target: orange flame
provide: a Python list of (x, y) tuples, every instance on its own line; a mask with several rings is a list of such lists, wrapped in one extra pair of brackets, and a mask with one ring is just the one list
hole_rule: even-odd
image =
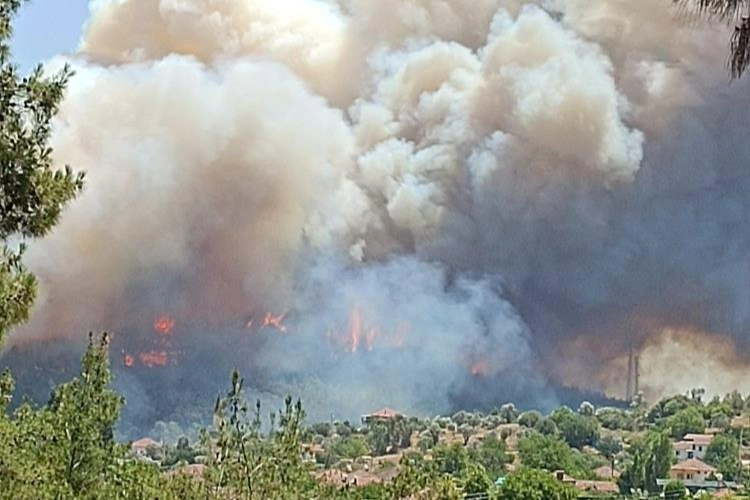
[(327, 330), (326, 337), (330, 344), (343, 348), (343, 352), (356, 353), (361, 350), (372, 351), (379, 345), (400, 348), (404, 347), (406, 334), (408, 333), (408, 323), (400, 323), (393, 332), (385, 332), (376, 326), (369, 324), (359, 305), (355, 305), (350, 312), (348, 323), (341, 328), (332, 327)]
[(471, 372), (472, 376), (479, 377), (486, 377), (489, 373), (489, 363), (485, 360), (481, 360), (471, 365)]
[(154, 326), (154, 330), (158, 333), (165, 335), (167, 335), (171, 333), (175, 323), (174, 319), (167, 315), (162, 315), (155, 321)]
[(168, 362), (168, 354), (163, 351), (152, 351), (148, 352), (142, 353), (139, 356), (141, 363), (149, 367), (160, 366), (166, 366)]
[[(283, 322), (287, 314), (287, 311), (279, 315), (274, 315), (270, 312), (267, 312), (261, 325), (261, 329), (273, 327), (282, 332), (286, 333), (287, 329)], [(252, 324), (252, 320), (248, 325), (249, 328)]]
[(349, 339), (350, 337), (350, 347), (349, 345), (350, 352), (355, 353), (357, 352), (359, 345), (361, 329), (361, 318), (359, 308), (355, 307), (352, 311), (350, 325), (351, 325)]

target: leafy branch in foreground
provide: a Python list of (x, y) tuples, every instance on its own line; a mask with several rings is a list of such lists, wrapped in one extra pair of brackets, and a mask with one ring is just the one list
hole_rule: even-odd
[(8, 244), (11, 239), (37, 238), (45, 235), (56, 225), (65, 206), (77, 196), (83, 188), (84, 176), (73, 172), (69, 167), (59, 170), (54, 168), (51, 149), (49, 145), (53, 118), (57, 112), (72, 73), (68, 67), (51, 76), (46, 76), (41, 65), (36, 67), (29, 76), (21, 77), (13, 61), (10, 46), (13, 18), (24, 1), (20, 0), (0, 0), (0, 344), (8, 330), (26, 320), (36, 295), (36, 282), (32, 274), (27, 271), (21, 261), (23, 246), (15, 249)]
[(736, 24), (730, 40), (730, 54), (727, 64), (731, 77), (738, 80), (750, 66), (750, 0), (673, 0), (673, 3), (677, 4), (682, 8), (689, 11), (693, 11), (702, 16)]

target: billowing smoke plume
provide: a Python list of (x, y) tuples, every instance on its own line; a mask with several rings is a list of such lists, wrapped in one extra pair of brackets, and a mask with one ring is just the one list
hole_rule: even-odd
[(111, 329), (126, 363), (140, 365), (137, 350), (165, 329), (169, 336), (143, 363), (159, 365), (165, 352), (176, 366), (164, 371), (123, 369), (119, 379), (138, 411), (152, 412), (164, 398), (147, 398), (151, 385), (190, 398), (222, 381), (233, 363), (249, 374), (251, 388), (261, 394), (300, 393), (317, 412), (329, 410), (349, 416), (387, 404), (415, 412), (447, 411), (462, 401), (492, 404), (515, 398), (538, 406), (552, 402), (559, 384), (613, 392), (624, 386), (621, 359), (667, 330), (714, 333), (744, 349), (750, 318), (750, 272), (748, 84), (727, 85), (722, 66), (726, 38), (720, 30), (681, 21), (667, 3), (654, 0), (337, 0), (123, 0), (94, 2), (79, 52), (67, 59), (77, 70), (58, 119), (54, 143), (57, 161), (88, 171), (88, 190), (68, 211), (55, 234), (33, 245), (27, 260), (40, 277), (43, 294), (30, 323), (15, 333), (14, 342), (79, 337), (88, 330)]

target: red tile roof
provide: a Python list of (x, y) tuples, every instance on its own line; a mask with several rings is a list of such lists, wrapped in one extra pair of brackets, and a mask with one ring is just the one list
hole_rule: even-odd
[(715, 468), (697, 459), (689, 459), (672, 466), (670, 470), (688, 471), (701, 472), (714, 472), (717, 470)]
[(575, 488), (581, 491), (589, 492), (612, 493), (619, 493), (619, 488), (614, 482), (606, 481), (576, 480), (574, 484)]
[(399, 417), (403, 415), (390, 408), (387, 407), (364, 417), (375, 418), (382, 418), (387, 419)]
[(143, 449), (159, 447), (162, 445), (150, 438), (143, 438), (138, 440), (131, 443), (131, 448), (138, 449), (138, 448)]
[(713, 439), (714, 435), (704, 434), (692, 434), (688, 433), (683, 437), (683, 441), (693, 442), (697, 444), (702, 444), (706, 445), (710, 444)]
[(673, 448), (676, 450), (688, 451), (693, 449), (693, 448), (697, 443), (690, 441), (680, 441), (673, 444)]

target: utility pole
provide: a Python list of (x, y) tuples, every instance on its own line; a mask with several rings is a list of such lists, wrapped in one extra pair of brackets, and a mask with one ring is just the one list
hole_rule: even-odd
[(640, 391), (639, 384), (639, 355), (635, 355), (634, 362), (634, 390), (633, 397), (636, 398)]
[(628, 365), (626, 387), (626, 393), (625, 398), (628, 403), (632, 402), (634, 398), (633, 389), (633, 371), (634, 367), (633, 350), (632, 342), (629, 349), (628, 361)]

